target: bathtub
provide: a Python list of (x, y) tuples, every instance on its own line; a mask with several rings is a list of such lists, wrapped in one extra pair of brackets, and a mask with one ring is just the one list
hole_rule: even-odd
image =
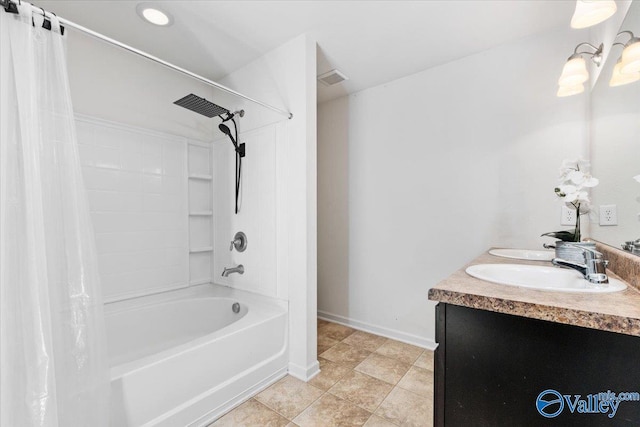
[[(288, 358), (287, 353), (287, 306), (285, 302), (217, 285), (201, 285), (182, 290), (107, 304), (105, 309), (111, 376), (111, 425), (119, 427), (136, 426), (205, 426), (225, 412), (286, 374)], [(241, 307), (236, 314), (231, 307), (237, 302)]]

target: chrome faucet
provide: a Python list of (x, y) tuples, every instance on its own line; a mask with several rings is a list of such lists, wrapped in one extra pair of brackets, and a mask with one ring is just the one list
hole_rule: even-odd
[(242, 264), (241, 264), (236, 267), (228, 268), (225, 267), (222, 274), (223, 277), (228, 277), (230, 274), (237, 273), (241, 275), (244, 274), (244, 268)]
[(558, 258), (554, 258), (551, 262), (555, 265), (565, 267), (572, 268), (580, 272), (590, 283), (599, 284), (605, 284), (609, 282), (606, 272), (608, 261), (604, 259), (604, 255), (596, 250), (566, 243), (564, 245), (569, 246), (582, 250), (583, 252), (585, 263), (583, 264), (573, 262)]

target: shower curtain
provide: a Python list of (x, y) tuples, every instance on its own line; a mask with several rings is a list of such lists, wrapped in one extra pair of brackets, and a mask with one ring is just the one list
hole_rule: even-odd
[(43, 28), (43, 16), (33, 12), (30, 4), (21, 1), (18, 14), (7, 13), (0, 7), (0, 427), (54, 426), (67, 427), (108, 426), (108, 371), (102, 306), (93, 233), (81, 173), (67, 73), (64, 37), (56, 18), (51, 17), (51, 31)]

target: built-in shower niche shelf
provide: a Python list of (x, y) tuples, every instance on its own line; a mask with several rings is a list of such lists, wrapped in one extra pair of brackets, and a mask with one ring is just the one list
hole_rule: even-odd
[(188, 251), (191, 253), (196, 253), (211, 252), (213, 251), (213, 247), (203, 247), (199, 248), (193, 248)]
[(191, 216), (212, 216), (214, 212), (210, 211), (195, 211), (188, 214)]
[(187, 177), (190, 179), (195, 180), (199, 180), (210, 181), (212, 180), (212, 176), (211, 175), (199, 174), (191, 174)]

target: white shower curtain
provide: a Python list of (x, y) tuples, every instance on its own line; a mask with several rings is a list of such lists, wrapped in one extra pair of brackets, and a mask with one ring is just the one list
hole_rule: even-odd
[(7, 13), (0, 7), (0, 427), (52, 426), (69, 427), (108, 426), (108, 375), (103, 314), (93, 233), (81, 173), (67, 73), (65, 43), (56, 18), (51, 19), (52, 30), (42, 28), (43, 16), (32, 12), (32, 6), (22, 1), (18, 15)]

